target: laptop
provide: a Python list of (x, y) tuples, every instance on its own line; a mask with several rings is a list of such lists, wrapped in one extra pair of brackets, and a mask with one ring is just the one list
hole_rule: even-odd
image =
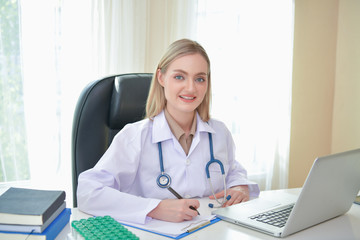
[[(268, 234), (277, 237), (284, 237), (336, 217), (345, 213), (350, 209), (360, 189), (360, 149), (345, 152), (317, 158), (314, 162), (301, 191), (298, 197), (291, 194), (277, 194), (276, 198), (268, 199), (262, 197), (243, 203), (224, 208), (220, 208), (212, 212), (220, 218), (226, 221)], [(274, 215), (277, 215), (276, 220), (270, 218)], [(281, 218), (287, 218), (287, 220), (281, 220)]]

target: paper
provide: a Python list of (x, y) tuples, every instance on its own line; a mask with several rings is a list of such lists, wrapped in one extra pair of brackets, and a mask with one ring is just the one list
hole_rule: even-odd
[(186, 221), (178, 223), (169, 222), (153, 219), (149, 221), (145, 224), (144, 225), (131, 223), (121, 222), (122, 224), (148, 231), (156, 233), (163, 235), (174, 237), (178, 237), (177, 236), (187, 232), (187, 230), (197, 227), (197, 226), (214, 219), (215, 215), (207, 216), (202, 216), (200, 215), (190, 221)]
[(190, 233), (200, 228), (210, 224), (210, 221), (216, 219), (216, 216), (211, 214), (212, 209), (208, 207), (209, 199), (198, 199), (201, 207), (198, 209), (201, 215), (197, 216), (193, 220), (189, 221), (185, 221), (178, 223), (168, 222), (155, 219), (152, 219), (146, 222), (146, 224), (137, 224), (133, 223), (121, 222), (122, 224), (144, 230), (162, 235), (168, 236), (176, 239), (180, 235), (190, 232)]

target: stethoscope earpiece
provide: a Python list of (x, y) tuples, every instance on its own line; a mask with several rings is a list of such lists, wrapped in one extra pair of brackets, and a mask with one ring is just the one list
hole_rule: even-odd
[(213, 207), (218, 208), (219, 208), (223, 206), (227, 201), (231, 199), (231, 195), (229, 195), (224, 199), (226, 199), (222, 204), (218, 206), (214, 206), (214, 204), (210, 203), (208, 204), (209, 208), (215, 208)]

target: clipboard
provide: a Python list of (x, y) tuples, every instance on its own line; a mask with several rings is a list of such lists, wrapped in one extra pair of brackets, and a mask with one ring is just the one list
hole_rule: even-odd
[(166, 237), (173, 239), (180, 239), (191, 234), (209, 226), (220, 221), (221, 219), (211, 213), (214, 209), (209, 207), (209, 203), (215, 204), (217, 201), (205, 197), (203, 198), (195, 198), (200, 202), (200, 206), (197, 210), (202, 214), (191, 220), (178, 223), (168, 222), (155, 219), (150, 219), (144, 224), (139, 224), (118, 220), (122, 225), (134, 228)]
[[(132, 224), (121, 222), (122, 225), (134, 228), (145, 231), (163, 236), (174, 239), (180, 239), (200, 230), (220, 221), (221, 219), (215, 216), (212, 216), (212, 219), (208, 220), (201, 220), (195, 221), (197, 220), (192, 221), (195, 223), (190, 223), (191, 221), (187, 224), (189, 228), (182, 228), (182, 233), (178, 234), (173, 234), (156, 231), (155, 229), (147, 228)], [(166, 222), (164, 223), (159, 223), (162, 224), (167, 224), (165, 225), (174, 224), (178, 224), (176, 223), (170, 223)], [(162, 222), (163, 221), (153, 220), (158, 222)]]
[[(221, 219), (211, 213), (213, 208), (208, 207), (208, 204), (211, 203), (215, 204), (217, 202), (208, 198), (196, 198), (200, 201), (200, 206), (198, 209), (201, 215), (190, 221), (186, 221), (179, 223), (174, 223), (162, 221), (154, 219), (144, 224), (135, 224), (123, 221), (119, 221), (122, 225), (153, 233), (159, 235), (174, 239), (180, 239), (191, 234), (209, 226), (220, 221)], [(170, 231), (166, 232), (162, 231), (161, 227), (168, 228), (165, 230), (170, 230)], [(171, 227), (174, 231), (171, 231)]]

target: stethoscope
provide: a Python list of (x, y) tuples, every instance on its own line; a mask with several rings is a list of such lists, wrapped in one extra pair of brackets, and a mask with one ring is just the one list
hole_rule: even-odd
[[(205, 169), (208, 181), (214, 198), (219, 205), (220, 206), (215, 206), (211, 203), (210, 202), (209, 207), (213, 208), (214, 207), (221, 207), (225, 202), (231, 198), (231, 195), (227, 196), (226, 191), (227, 190), (226, 186), (225, 171), (222, 162), (214, 158), (213, 149), (212, 133), (208, 133), (209, 138), (210, 152), (210, 159), (206, 165)], [(222, 175), (223, 179), (224, 191), (224, 196), (221, 202), (216, 196), (211, 181), (209, 168), (212, 163), (216, 163), (219, 165)], [(162, 152), (161, 142), (158, 142), (160, 169), (161, 173), (160, 174), (157, 178), (157, 183), (160, 188), (165, 188), (169, 189), (172, 193), (174, 193), (173, 189), (171, 187), (171, 178), (166, 172), (165, 174), (164, 168)], [(176, 196), (176, 191), (175, 194)]]

